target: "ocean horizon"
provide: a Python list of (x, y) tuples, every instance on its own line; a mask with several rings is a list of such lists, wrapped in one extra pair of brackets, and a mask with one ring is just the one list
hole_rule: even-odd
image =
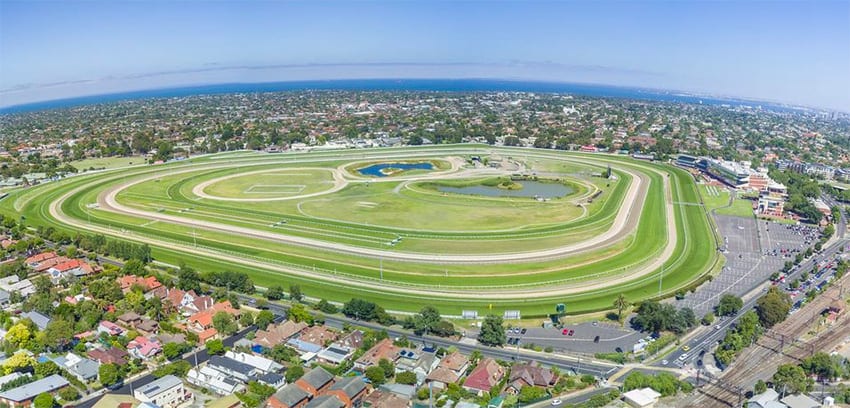
[(13, 114), (133, 100), (243, 93), (264, 93), (315, 90), (377, 91), (462, 92), (529, 92), (566, 94), (583, 96), (711, 105), (758, 106), (765, 109), (787, 111), (794, 109), (775, 103), (745, 99), (695, 95), (679, 91), (649, 89), (608, 85), (559, 82), (543, 82), (522, 80), (472, 79), (337, 79), (333, 80), (314, 80), (249, 83), (227, 83), (193, 86), (186, 86), (101, 94), (51, 100), (21, 104), (0, 108), (0, 114)]

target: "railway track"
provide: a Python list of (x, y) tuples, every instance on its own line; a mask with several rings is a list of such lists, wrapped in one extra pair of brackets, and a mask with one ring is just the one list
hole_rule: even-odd
[(802, 341), (797, 336), (808, 333), (810, 327), (819, 321), (821, 315), (834, 300), (843, 298), (843, 286), (850, 284), (850, 275), (846, 275), (833, 284), (829, 289), (772, 329), (767, 331), (749, 347), (740, 354), (720, 378), (710, 381), (699, 389), (696, 396), (688, 406), (693, 407), (718, 406), (738, 407), (745, 392), (751, 389), (757, 379), (768, 380), (780, 365), (788, 363), (797, 363), (819, 351), (828, 351), (840, 344), (850, 333), (850, 319), (846, 314), (839, 317), (832, 326), (819, 333), (815, 337)]

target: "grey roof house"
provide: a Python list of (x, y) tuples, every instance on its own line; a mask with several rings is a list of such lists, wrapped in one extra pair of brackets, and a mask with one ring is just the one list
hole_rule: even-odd
[(21, 318), (29, 318), (40, 330), (44, 330), (50, 322), (51, 320), (50, 318), (36, 311), (27, 312), (20, 314)]
[(11, 407), (18, 407), (27, 405), (38, 395), (44, 393), (52, 393), (69, 385), (68, 381), (58, 374), (55, 374), (48, 377), (0, 393), (0, 400)]

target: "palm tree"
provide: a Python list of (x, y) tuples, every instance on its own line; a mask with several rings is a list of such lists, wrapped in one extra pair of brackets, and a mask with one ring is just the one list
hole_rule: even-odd
[(618, 319), (623, 325), (623, 319), (622, 317), (623, 311), (630, 307), (630, 303), (627, 300), (623, 294), (619, 294), (612, 305), (618, 310)]

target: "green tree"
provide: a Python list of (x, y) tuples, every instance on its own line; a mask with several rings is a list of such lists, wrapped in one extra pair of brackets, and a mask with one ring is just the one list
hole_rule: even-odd
[(294, 301), (299, 302), (303, 300), (303, 293), (300, 287), (301, 286), (297, 284), (293, 284), (289, 286), (289, 294), (290, 298)]
[(224, 311), (219, 311), (213, 316), (212, 321), (213, 326), (216, 330), (218, 332), (226, 336), (232, 335), (238, 331), (238, 326), (234, 319), (232, 315)]
[(623, 312), (630, 307), (630, 304), (626, 298), (624, 294), (620, 293), (613, 303), (613, 307), (618, 310), (618, 319), (623, 325)]
[(101, 364), (98, 371), (98, 376), (99, 380), (103, 385), (108, 386), (118, 383), (122, 378), (122, 373), (120, 367), (115, 364), (111, 363)]
[(272, 311), (266, 310), (262, 310), (256, 315), (255, 323), (260, 330), (266, 330), (269, 325), (274, 321), (275, 317)]
[(66, 387), (58, 391), (59, 397), (65, 402), (69, 402), (77, 400), (80, 396), (79, 392), (73, 387)]
[(326, 314), (335, 314), (339, 312), (338, 308), (334, 305), (324, 299), (322, 299), (316, 306), (318, 310)]
[(34, 408), (52, 408), (56, 403), (53, 396), (48, 393), (41, 393), (34, 398), (33, 403)]
[(743, 302), (742, 299), (734, 295), (726, 293), (722, 295), (717, 306), (715, 311), (718, 316), (732, 316), (738, 313), (743, 306)]
[(769, 328), (785, 319), (791, 307), (791, 301), (789, 295), (781, 290), (776, 286), (771, 286), (767, 293), (757, 300), (757, 304), (756, 308), (761, 324), (765, 327)]
[(483, 322), (478, 338), (478, 341), (483, 344), (489, 346), (503, 346), (506, 342), (506, 334), (504, 329), (502, 317), (495, 315), (488, 315)]
[(42, 342), (45, 346), (53, 350), (63, 350), (73, 339), (74, 331), (73, 320), (57, 319), (53, 319), (48, 324), (43, 333), (44, 340)]
[(312, 316), (306, 308), (301, 304), (293, 304), (290, 308), (288, 312), (288, 318), (296, 322), (303, 322), (312, 323)]
[(417, 381), (416, 374), (410, 371), (405, 371), (397, 374), (395, 379), (396, 383), (407, 385), (415, 385)]
[(379, 366), (370, 366), (365, 370), (365, 374), (366, 378), (370, 381), (373, 386), (378, 386), (382, 384), (386, 381), (386, 374), (384, 370)]
[(220, 355), (224, 354), (225, 350), (224, 344), (223, 344), (222, 340), (218, 339), (210, 340), (206, 341), (205, 347), (210, 355)]
[(187, 352), (191, 350), (192, 347), (186, 343), (165, 343), (162, 348), (164, 357), (169, 360), (174, 360), (178, 358)]
[(254, 324), (254, 317), (252, 313), (248, 311), (242, 311), (242, 312), (240, 316), (239, 323), (242, 327), (246, 327), (250, 326)]
[(198, 273), (192, 268), (183, 263), (181, 264), (177, 273), (178, 278), (177, 287), (181, 290), (188, 291), (193, 290), (199, 293), (201, 289), (200, 285), (201, 279)]
[(266, 298), (271, 301), (275, 301), (283, 299), (284, 295), (283, 288), (279, 285), (275, 285), (268, 288), (265, 294)]
[(284, 376), (287, 383), (292, 383), (304, 375), (304, 370), (302, 366), (297, 365), (293, 365), (287, 368)]
[(767, 390), (767, 386), (765, 382), (763, 380), (759, 379), (754, 386), (754, 392), (755, 394), (759, 394), (763, 393)]
[(781, 393), (790, 394), (805, 393), (811, 390), (813, 383), (802, 368), (794, 364), (783, 364), (778, 367), (777, 372), (773, 375), (772, 380), (774, 384), (774, 389)]
[(385, 358), (379, 359), (378, 365), (384, 372), (385, 377), (389, 379), (390, 378), (394, 377), (395, 371), (395, 367), (393, 363), (389, 360)]
[(715, 315), (711, 312), (707, 312), (701, 320), (701, 323), (705, 325), (710, 325), (714, 323), (715, 319)]

